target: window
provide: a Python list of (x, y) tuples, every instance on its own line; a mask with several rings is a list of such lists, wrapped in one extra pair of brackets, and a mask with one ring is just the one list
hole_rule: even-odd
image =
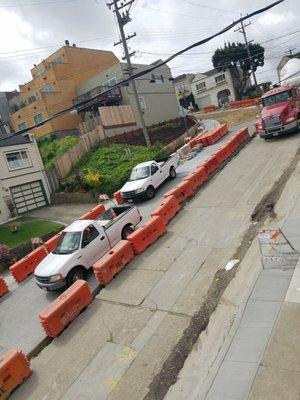
[(201, 91), (206, 90), (206, 83), (204, 82), (200, 82), (202, 83), (196, 84), (196, 87), (197, 91)]
[(158, 170), (158, 168), (156, 164), (151, 164), (151, 175), (154, 175)]
[(273, 105), (274, 104), (290, 100), (290, 98), (291, 100), (293, 95), (291, 90), (287, 91), (285, 91), (280, 93), (269, 96), (263, 99), (263, 103), (264, 107)]
[(48, 84), (42, 88), (41, 91), (42, 92), (52, 92), (54, 91), (54, 87), (53, 84)]
[(39, 67), (36, 71), (36, 76), (39, 76), (45, 72), (45, 68), (43, 66)]
[(51, 62), (54, 64), (61, 64), (62, 62), (62, 56), (56, 58)]
[(5, 155), (8, 165), (10, 171), (29, 167), (31, 166), (31, 163), (29, 159), (28, 154), (26, 150), (22, 150), (18, 151), (9, 153), (5, 153)]
[(185, 93), (183, 92), (188, 91), (188, 89), (186, 85), (184, 84), (179, 84), (178, 87), (178, 92), (181, 93)]
[(20, 131), (26, 129), (27, 127), (25, 122), (23, 122), (18, 125)]
[(28, 101), (30, 104), (36, 101), (36, 97), (33, 95), (29, 97), (28, 100)]
[(160, 75), (152, 74), (152, 80), (156, 81), (154, 82), (160, 84), (164, 83), (164, 80), (163, 75)]
[(227, 81), (226, 80), (225, 74), (222, 74), (217, 76), (216, 75), (215, 80), (216, 84), (218, 85), (223, 83)]
[(144, 110), (146, 109), (146, 105), (144, 97), (139, 97), (139, 101), (141, 109)]
[(82, 247), (84, 247), (88, 245), (90, 243), (97, 237), (99, 236), (99, 232), (98, 231), (93, 225), (89, 225), (84, 231), (83, 233), (82, 242)]
[(109, 81), (104, 82), (103, 86), (112, 86), (116, 84), (117, 84), (117, 80), (116, 77), (114, 77), (108, 80)]
[(73, 253), (79, 248), (81, 236), (81, 232), (63, 232), (60, 236), (56, 249), (52, 252), (55, 254), (61, 254), (59, 255), (67, 254), (71, 254)]
[(37, 114), (34, 116), (34, 118), (35, 124), (39, 124), (39, 123), (43, 122), (43, 118), (41, 113)]

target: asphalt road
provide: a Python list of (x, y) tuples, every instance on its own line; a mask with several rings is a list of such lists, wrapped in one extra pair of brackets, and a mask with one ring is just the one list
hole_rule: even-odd
[[(20, 348), (27, 354), (39, 344), (44, 339), (45, 334), (38, 320), (38, 315), (40, 311), (63, 292), (44, 292), (37, 287), (32, 276), (28, 278), (20, 284), (16, 284), (11, 276), (8, 273), (5, 278), (9, 285), (10, 293), (2, 299), (0, 299), (0, 355), (8, 349), (16, 347)], [(217, 150), (221, 143), (229, 139), (239, 127), (237, 126), (235, 130), (230, 132), (219, 142), (202, 150), (199, 154), (192, 159), (184, 162), (177, 167), (177, 176), (173, 181), (168, 181), (160, 187), (156, 194), (155, 198), (150, 201), (141, 202), (137, 204), (144, 221), (148, 219), (151, 213), (160, 203), (164, 194), (183, 179), (187, 175), (196, 168), (196, 166), (206, 159)], [(97, 288), (97, 283), (91, 271), (88, 280), (92, 289)], [(253, 124), (249, 123), (250, 128)]]

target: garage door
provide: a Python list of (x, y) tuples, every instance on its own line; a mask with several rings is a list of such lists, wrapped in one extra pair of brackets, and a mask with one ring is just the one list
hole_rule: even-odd
[(48, 203), (43, 184), (41, 180), (38, 180), (21, 185), (9, 188), (18, 214), (21, 214), (27, 211), (33, 210), (33, 209), (47, 205)]
[(210, 95), (206, 95), (206, 96), (199, 98), (196, 99), (196, 101), (198, 105), (200, 110), (205, 106), (210, 105), (212, 104), (211, 100), (211, 96)]

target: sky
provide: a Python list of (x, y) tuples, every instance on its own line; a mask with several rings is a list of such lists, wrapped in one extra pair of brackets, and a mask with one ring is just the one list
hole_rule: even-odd
[[(0, 0), (0, 91), (18, 89), (18, 85), (31, 80), (30, 69), (64, 44), (65, 39), (82, 47), (111, 50), (121, 59), (122, 55), (121, 46), (113, 46), (120, 39), (113, 13), (107, 6), (105, 0)], [(216, 32), (238, 18), (240, 14), (244, 15), (272, 3), (272, 0), (219, 0), (215, 3), (204, 0), (134, 0), (131, 11), (132, 20), (125, 28), (127, 35), (136, 32), (137, 36), (128, 42), (131, 49), (136, 51), (136, 55), (132, 58), (132, 62), (147, 64), (159, 59), (164, 59), (175, 52)], [(285, 0), (282, 4), (265, 13), (251, 19), (251, 23), (246, 29), (248, 39), (265, 46), (265, 65), (257, 70), (258, 83), (270, 80), (274, 83), (278, 81), (276, 67), (284, 54), (290, 48), (295, 52), (300, 51), (300, 23), (298, 19), (300, 12), (300, 0)], [(242, 34), (233, 30), (191, 51), (187, 55), (181, 56), (169, 63), (174, 77), (180, 74), (190, 72), (204, 72), (212, 68), (211, 58), (215, 50), (229, 41), (236, 42), (244, 40)]]

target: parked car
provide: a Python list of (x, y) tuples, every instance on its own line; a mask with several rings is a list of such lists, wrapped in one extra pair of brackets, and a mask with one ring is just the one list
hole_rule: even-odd
[(174, 179), (176, 176), (176, 171), (179, 161), (177, 153), (175, 153), (168, 158), (167, 160), (163, 162), (149, 161), (139, 164), (133, 168), (129, 179), (121, 189), (121, 194), (124, 200), (147, 199), (152, 199), (155, 195), (156, 190), (166, 179)]
[(142, 219), (138, 209), (135, 205), (125, 205), (109, 208), (98, 220), (77, 220), (63, 230), (56, 248), (44, 258), (34, 271), (35, 281), (40, 288), (48, 290), (56, 290), (65, 286), (69, 286), (78, 279), (84, 279), (87, 271), (93, 264), (107, 253), (122, 239), (126, 239), (129, 234), (133, 232), (134, 228)]
[(300, 96), (299, 89), (294, 85), (286, 85), (270, 90), (263, 95), (259, 101), (261, 109), (261, 114), (259, 118), (255, 123), (256, 132), (262, 137), (266, 139), (286, 134), (300, 130)]

